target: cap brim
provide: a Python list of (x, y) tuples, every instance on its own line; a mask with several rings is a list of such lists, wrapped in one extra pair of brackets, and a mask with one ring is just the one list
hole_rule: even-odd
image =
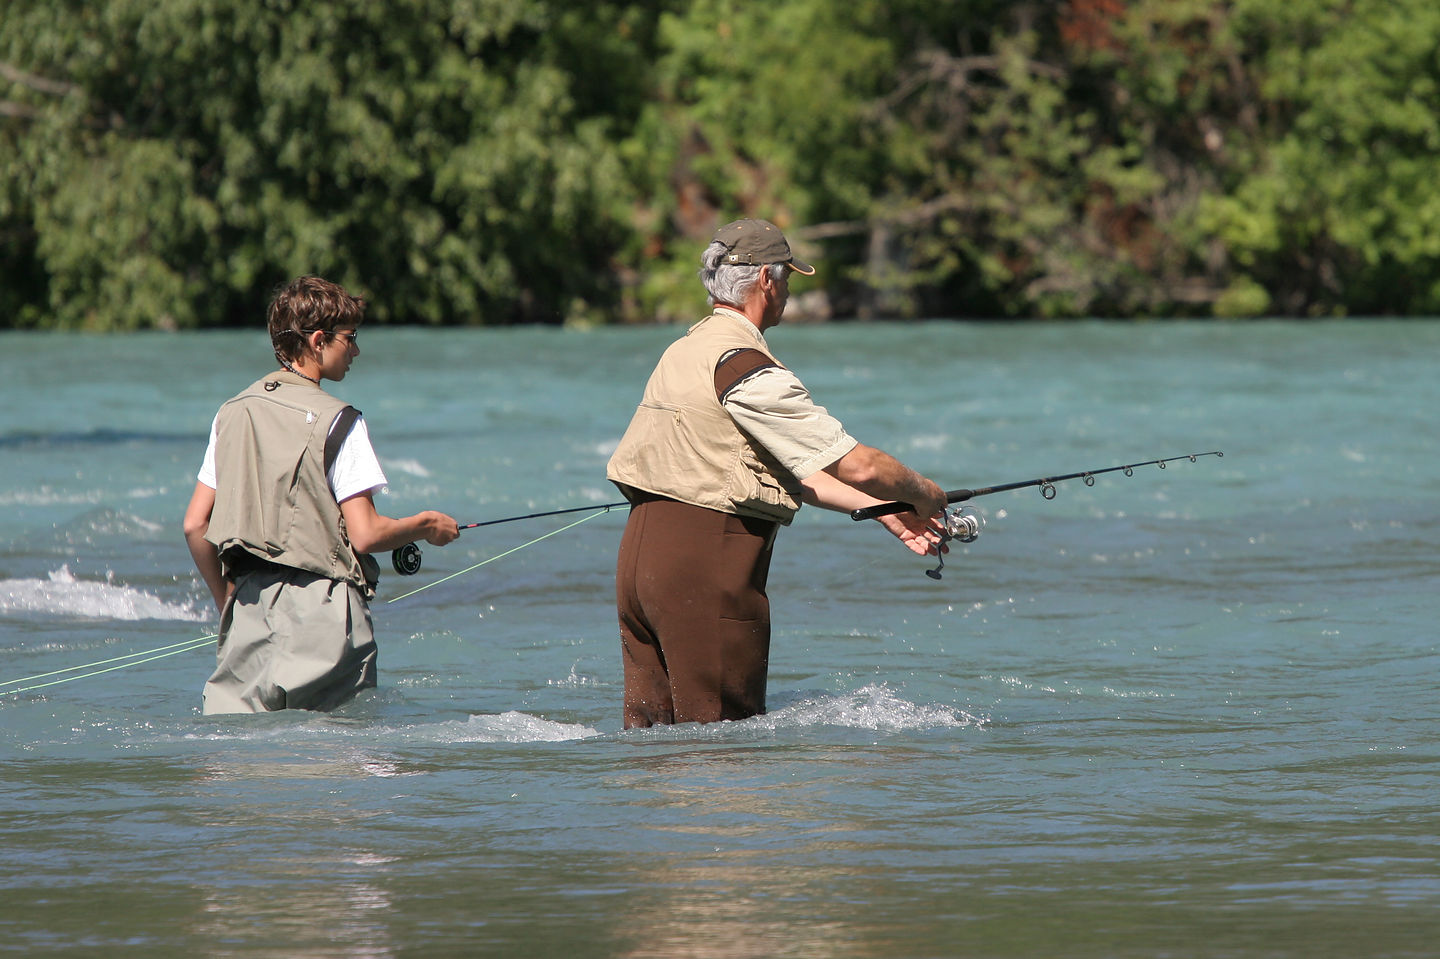
[(794, 272), (809, 276), (814, 275), (816, 271), (814, 267), (803, 261), (793, 257), (786, 265)]

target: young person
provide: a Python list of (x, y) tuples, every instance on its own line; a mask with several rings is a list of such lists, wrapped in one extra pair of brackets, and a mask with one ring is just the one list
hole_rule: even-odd
[(184, 520), (184, 534), (194, 561), (221, 614), (217, 666), (202, 691), (205, 714), (255, 712), (292, 708), (329, 710), (377, 684), (377, 651), (368, 604), (378, 579), (378, 563), (368, 554), (394, 549), (421, 538), (442, 546), (459, 536), (454, 518), (432, 510), (399, 519), (377, 513), (372, 495), (387, 484), (359, 412), (322, 390), (322, 380), (342, 381), (359, 352), (358, 333), (366, 301), (319, 277), (303, 276), (281, 288), (268, 308), (269, 335), (280, 367), (222, 405), (214, 420), (209, 443)]

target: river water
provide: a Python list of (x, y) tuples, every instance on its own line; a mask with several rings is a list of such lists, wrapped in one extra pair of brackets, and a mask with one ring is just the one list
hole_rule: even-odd
[[(179, 528), (216, 406), (270, 368), (263, 332), (132, 336), (0, 335), (0, 952), (33, 955), (255, 956), (888, 957), (1434, 956), (1440, 925), (1440, 636), (1439, 324), (1351, 320), (1300, 324), (834, 325), (773, 330), (770, 344), (859, 439), (891, 451), (949, 488), (986, 486), (1217, 449), (1225, 454), (1058, 484), (1053, 501), (1030, 489), (976, 498), (987, 525), (975, 544), (954, 547), (940, 581), (875, 525), (809, 509), (780, 538), (770, 584), (775, 628), (768, 715), (740, 723), (622, 732), (612, 567), (625, 513), (575, 514), (469, 530), (409, 579), (387, 574), (374, 605), (382, 686), (334, 713), (202, 718), (199, 702), (215, 625)], [(353, 372), (332, 390), (364, 410), (391, 484), (382, 511), (442, 508), (465, 523), (618, 500), (603, 469), (670, 329), (365, 330)]]

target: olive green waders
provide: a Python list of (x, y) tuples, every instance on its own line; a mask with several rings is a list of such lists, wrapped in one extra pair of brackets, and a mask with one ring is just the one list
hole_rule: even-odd
[(368, 604), (358, 587), (301, 570), (268, 564), (237, 577), (235, 593), (223, 612), (216, 669), (203, 689), (204, 714), (245, 713), (287, 709), (328, 710), (340, 705), (361, 691), (377, 685), (377, 651)]

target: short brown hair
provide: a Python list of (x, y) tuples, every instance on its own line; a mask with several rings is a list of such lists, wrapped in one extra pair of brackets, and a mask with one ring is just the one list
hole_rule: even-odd
[(364, 299), (350, 294), (338, 285), (317, 276), (308, 275), (295, 278), (277, 291), (269, 306), (267, 314), (269, 334), (277, 357), (287, 361), (297, 359), (307, 351), (307, 333), (318, 330), (329, 333), (339, 329), (358, 327), (362, 320), (366, 304)]

